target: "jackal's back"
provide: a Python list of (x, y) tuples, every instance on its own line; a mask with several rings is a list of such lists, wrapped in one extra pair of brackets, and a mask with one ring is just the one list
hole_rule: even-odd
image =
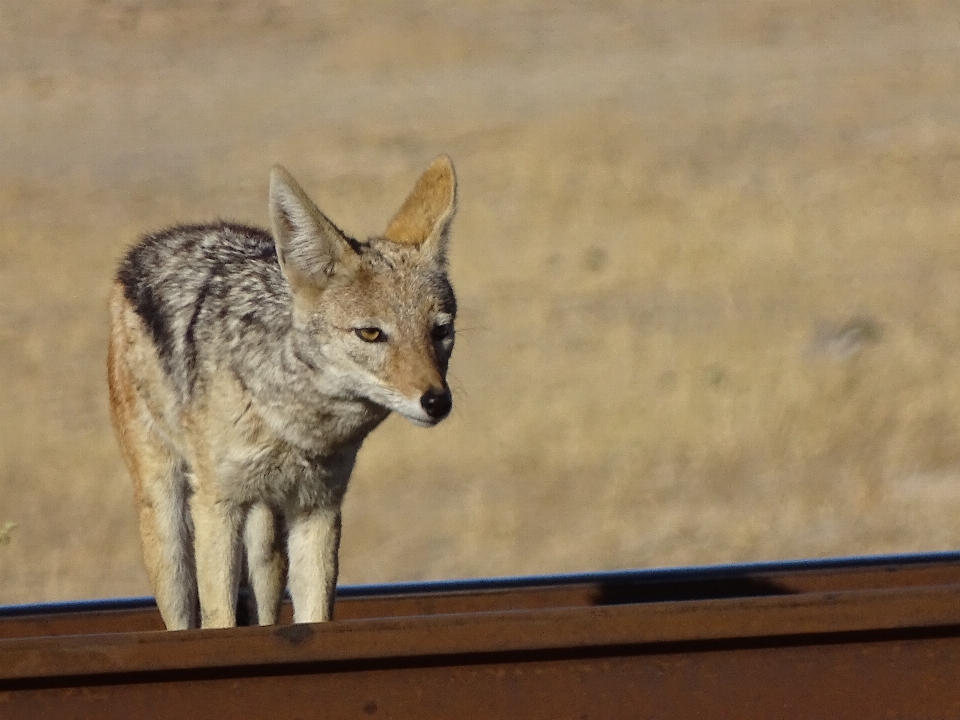
[(122, 260), (117, 277), (126, 298), (147, 329), (164, 370), (181, 400), (187, 400), (202, 379), (201, 367), (208, 348), (216, 348), (219, 353), (239, 352), (242, 348), (263, 348), (274, 345), (290, 326), (290, 290), (280, 271), (273, 237), (264, 230), (240, 224), (218, 223), (209, 225), (178, 226), (144, 237)]

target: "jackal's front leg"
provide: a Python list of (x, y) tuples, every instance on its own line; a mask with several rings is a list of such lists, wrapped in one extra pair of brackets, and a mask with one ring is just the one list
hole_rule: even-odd
[(341, 517), (339, 508), (333, 509), (317, 509), (290, 519), (288, 542), (289, 568), (289, 586), (294, 608), (294, 622), (300, 623), (326, 621), (332, 619), (334, 598), (338, 572), (338, 554), (341, 530)]
[(204, 490), (202, 486), (191, 499), (191, 510), (194, 522), (197, 582), (201, 614), (201, 628), (235, 627), (239, 579), (240, 553), (240, 531), (243, 514), (240, 507)]
[(253, 594), (253, 616), (260, 625), (272, 624), (277, 622), (287, 575), (287, 566), (284, 548), (284, 535), (281, 522), (271, 507), (261, 502), (252, 504), (247, 514), (244, 529), (244, 540), (250, 584)]

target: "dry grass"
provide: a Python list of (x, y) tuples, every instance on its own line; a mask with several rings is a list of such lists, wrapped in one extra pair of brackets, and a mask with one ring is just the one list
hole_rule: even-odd
[(265, 224), (267, 167), (283, 160), (341, 225), (360, 235), (379, 231), (419, 170), (441, 149), (455, 157), (461, 181), (461, 213), (455, 226), (453, 269), (463, 311), (453, 369), (455, 416), (430, 432), (391, 419), (365, 446), (346, 504), (342, 581), (360, 582), (960, 547), (960, 8), (955, 2), (765, 1), (547, 4), (485, 1), (454, 9), (440, 3), (349, 3), (163, 2), (47, 0), (0, 12), (0, 448), (0, 519), (18, 524), (0, 553), (0, 602), (146, 593), (130, 493), (106, 414), (104, 299), (117, 256), (138, 233), (177, 221), (228, 217)]

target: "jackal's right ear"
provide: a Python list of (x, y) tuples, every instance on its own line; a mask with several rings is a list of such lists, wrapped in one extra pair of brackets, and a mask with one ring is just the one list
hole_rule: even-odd
[(437, 257), (441, 263), (445, 263), (449, 228), (456, 210), (456, 176), (452, 162), (448, 156), (442, 155), (434, 160), (417, 181), (414, 188), (399, 210), (389, 223), (384, 235), (386, 239), (399, 244), (417, 246), (422, 250)]
[(280, 267), (294, 291), (307, 287), (322, 288), (330, 277), (341, 272), (348, 272), (355, 266), (356, 256), (347, 238), (317, 207), (288, 172), (282, 166), (276, 165), (271, 169), (269, 203), (272, 226)]

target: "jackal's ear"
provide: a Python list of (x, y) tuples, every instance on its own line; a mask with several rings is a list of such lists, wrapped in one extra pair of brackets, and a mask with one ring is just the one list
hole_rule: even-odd
[(435, 254), (443, 263), (445, 259), (449, 228), (456, 209), (456, 178), (452, 161), (444, 154), (435, 159), (419, 178), (414, 188), (388, 226), (384, 234), (386, 239), (399, 244), (419, 246), (422, 250)]
[(270, 179), (270, 211), (273, 233), (281, 269), (294, 291), (308, 284), (314, 288), (321, 287), (335, 274), (349, 271), (355, 266), (356, 256), (347, 238), (317, 207), (288, 172), (282, 166), (276, 165), (272, 168)]

